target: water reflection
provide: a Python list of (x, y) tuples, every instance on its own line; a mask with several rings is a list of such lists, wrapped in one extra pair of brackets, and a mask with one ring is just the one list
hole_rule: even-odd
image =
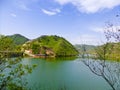
[[(23, 60), (29, 60), (29, 62), (32, 62), (28, 64), (37, 64), (37, 66), (33, 71), (31, 74), (26, 77), (28, 82), (27, 88), (29, 89), (27, 90), (109, 90), (110, 87), (109, 86), (104, 80), (93, 74), (91, 72), (81, 61), (81, 59), (77, 58), (78, 59), (73, 59), (69, 60), (70, 59), (65, 58), (62, 59), (58, 58), (54, 60), (51, 60), (49, 61), (45, 59), (45, 60), (38, 58), (26, 58)], [(68, 59), (66, 60), (64, 59)]]
[(72, 60), (70, 61), (77, 59), (79, 57), (45, 57), (47, 58), (42, 58), (43, 60), (52, 61), (52, 62), (55, 61), (68, 61)]
[(87, 60), (83, 60), (83, 62), (91, 71), (92, 72), (98, 76), (100, 76), (109, 84), (112, 89), (113, 90), (120, 90), (120, 62), (111, 62), (103, 60), (93, 60), (89, 59)]

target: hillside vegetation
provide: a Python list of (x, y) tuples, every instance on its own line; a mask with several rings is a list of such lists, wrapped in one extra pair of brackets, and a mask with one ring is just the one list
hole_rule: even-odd
[(97, 50), (98, 57), (102, 59), (102, 58), (110, 60), (120, 60), (120, 43), (107, 43), (103, 45), (97, 47), (96, 52)]
[(98, 46), (88, 45), (84, 45), (80, 44), (82, 45), (79, 44), (75, 45), (76, 49), (78, 50), (81, 55), (84, 54), (90, 54), (94, 56), (93, 58), (96, 57), (94, 58), (105, 60), (120, 60), (120, 43), (116, 43), (110, 42), (108, 43), (107, 43), (103, 45)]
[(11, 38), (16, 45), (21, 45), (28, 41), (29, 39), (19, 34), (13, 34), (15, 35), (6, 36), (10, 38)]
[(43, 36), (42, 36), (38, 38), (28, 42), (23, 45), (24, 50), (29, 50), (31, 53), (36, 54), (42, 54), (50, 56), (56, 56), (54, 57), (59, 56), (73, 56), (78, 55), (78, 51), (76, 50), (74, 46), (65, 39), (61, 37), (54, 35), (49, 36), (45, 35)]
[(79, 52), (81, 55), (84, 51), (85, 52), (88, 54), (94, 54), (95, 53), (95, 49), (98, 47), (93, 45), (80, 44), (77, 44), (73, 46), (75, 46), (75, 47)]
[[(79, 54), (89, 54), (94, 55), (98, 58), (103, 59), (116, 60), (120, 60), (120, 45), (119, 41), (118, 43), (107, 43), (103, 45), (98, 46), (88, 45), (79, 45), (81, 44), (74, 45), (74, 46), (65, 39), (62, 37), (60, 37), (55, 35), (47, 36), (49, 35), (44, 35), (40, 37), (30, 41), (29, 39), (19, 34), (13, 34), (15, 35), (8, 36), (0, 35), (1, 36), (0, 39), (0, 51), (4, 51), (4, 47), (7, 51), (18, 52), (22, 52), (20, 51), (24, 52), (27, 51), (31, 54), (36, 55), (43, 55), (56, 57), (59, 56), (75, 56)], [(11, 44), (11, 48), (8, 49), (8, 48)]]
[(13, 39), (10, 38), (6, 36), (2, 35), (0, 35), (0, 58), (3, 57), (16, 57), (24, 55), (23, 54), (23, 52), (21, 52), (21, 46), (20, 45), (16, 45), (13, 40)]

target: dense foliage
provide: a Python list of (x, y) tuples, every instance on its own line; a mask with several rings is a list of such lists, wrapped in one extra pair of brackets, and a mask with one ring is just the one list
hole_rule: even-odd
[(16, 45), (21, 45), (28, 41), (29, 39), (19, 34), (13, 34), (15, 35), (6, 36), (12, 39)]
[(0, 51), (5, 51), (3, 50), (9, 51), (14, 50), (15, 44), (14, 44), (12, 39), (4, 36), (2, 35), (0, 35)]
[(52, 36), (43, 35), (45, 36), (42, 36), (38, 38), (26, 43), (27, 44), (23, 46), (26, 46), (23, 48), (28, 49), (32, 49), (33, 53), (36, 54), (46, 54), (50, 55), (51, 54), (55, 56), (73, 56), (78, 55), (78, 51), (75, 49), (73, 45), (63, 38), (55, 35), (50, 35)]
[(22, 54), (21, 49), (21, 45), (19, 45), (15, 44), (13, 39), (3, 35), (0, 35), (0, 52), (5, 52), (3, 53), (7, 52), (7, 56), (8, 54), (11, 55), (16, 55), (14, 56)]
[(8, 54), (8, 52), (16, 50), (14, 48), (15, 45), (12, 39), (1, 35), (0, 38), (0, 90), (25, 90), (26, 88), (27, 82), (24, 77), (24, 75), (29, 74), (27, 73), (31, 73), (33, 67), (35, 67), (35, 65), (33, 66), (23, 64), (22, 61), (21, 57), (14, 58), (10, 58)]

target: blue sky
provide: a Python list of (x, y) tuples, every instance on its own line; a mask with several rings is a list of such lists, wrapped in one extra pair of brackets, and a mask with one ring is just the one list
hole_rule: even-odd
[(56, 35), (61, 36), (65, 38), (73, 44), (94, 44), (92, 45), (100, 44), (106, 41), (105, 40), (105, 39), (103, 31), (104, 31), (105, 23), (109, 21), (113, 22), (117, 21), (115, 15), (119, 13), (120, 13), (120, 0), (71, 0), (0, 0), (0, 34), (9, 35), (15, 34), (18, 33), (23, 35), (30, 39), (36, 38), (42, 35)]

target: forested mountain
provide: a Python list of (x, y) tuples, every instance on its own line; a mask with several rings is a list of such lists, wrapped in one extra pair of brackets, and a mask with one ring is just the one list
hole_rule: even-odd
[(11, 35), (7, 36), (7, 37), (11, 38), (16, 45), (21, 45), (28, 41), (29, 39), (19, 34), (13, 34), (15, 35)]
[[(47, 36), (49, 35), (44, 35), (35, 39), (31, 40), (31, 41), (27, 38), (19, 34), (13, 34), (15, 35), (6, 36), (2, 36), (1, 34), (1, 38), (0, 45), (1, 43), (0, 47), (2, 52), (3, 46), (6, 46), (5, 48), (7, 49), (7, 45), (11, 45), (11, 44), (8, 43), (12, 43), (12, 48), (11, 51), (20, 51), (22, 50), (24, 52), (26, 50), (30, 51), (33, 54), (52, 56), (74, 56), (80, 54), (78, 53), (82, 54), (84, 53), (98, 55), (99, 58), (114, 59), (120, 59), (120, 43), (112, 43), (114, 42), (103, 44), (105, 45), (96, 46), (92, 45), (78, 44), (74, 45), (74, 46), (65, 39), (63, 37), (55, 36), (57, 35), (53, 35)], [(7, 43), (5, 42), (6, 40), (7, 42)]]
[(24, 50), (32, 50), (30, 51), (34, 54), (44, 54), (52, 56), (73, 56), (78, 55), (78, 52), (74, 46), (65, 39), (62, 37), (60, 37), (55, 35), (47, 36), (49, 35), (44, 35), (38, 38), (28, 42), (23, 45)]
[(115, 60), (120, 60), (120, 43), (119, 42), (117, 43), (109, 42), (111, 43), (107, 43), (103, 45), (97, 47), (96, 52), (97, 50), (97, 55), (101, 58)]
[(77, 45), (74, 45), (75, 47), (80, 53), (85, 52), (91, 54), (95, 53), (95, 49), (98, 47), (93, 45), (80, 44), (76, 44)]

